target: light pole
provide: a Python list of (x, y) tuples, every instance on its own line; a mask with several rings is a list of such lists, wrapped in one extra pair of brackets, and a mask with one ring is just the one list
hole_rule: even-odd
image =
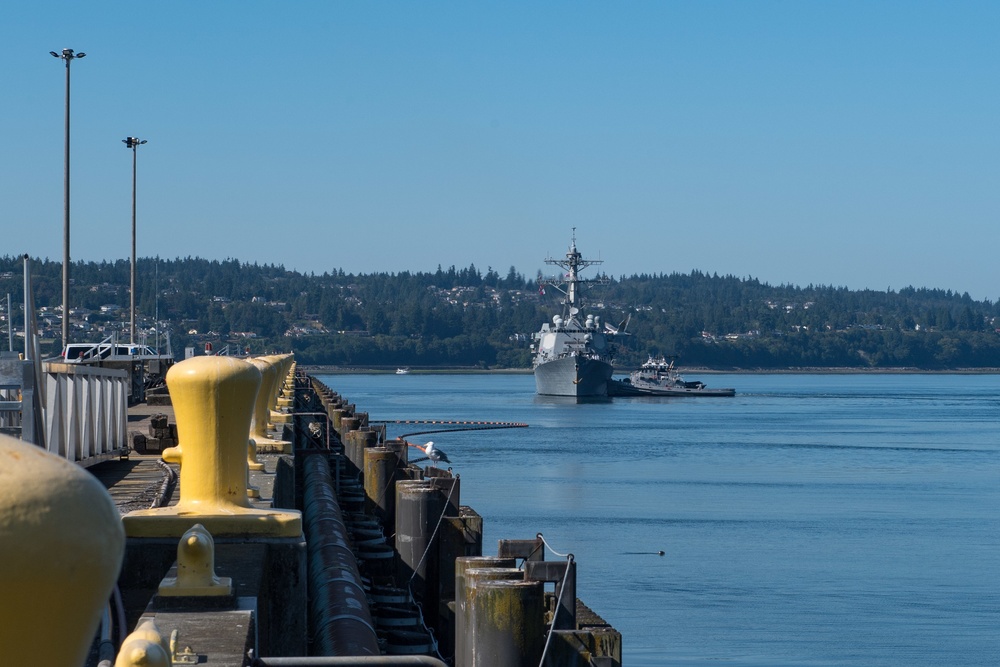
[(135, 345), (135, 303), (136, 281), (136, 165), (137, 147), (148, 142), (135, 137), (128, 137), (122, 142), (133, 152), (132, 169), (132, 222), (131, 272), (130, 301), (130, 343)]
[(65, 97), (65, 137), (64, 160), (64, 241), (63, 264), (62, 334), (63, 349), (69, 343), (69, 274), (70, 252), (70, 64), (74, 59), (86, 57), (85, 52), (76, 53), (71, 49), (63, 49), (61, 53), (50, 51), (51, 56), (65, 60), (66, 70)]

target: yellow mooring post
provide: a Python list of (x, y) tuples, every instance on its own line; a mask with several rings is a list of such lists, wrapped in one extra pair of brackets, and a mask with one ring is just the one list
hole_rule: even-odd
[(152, 618), (147, 618), (140, 621), (135, 631), (128, 635), (121, 647), (115, 663), (115, 667), (171, 667), (172, 662), (170, 645), (167, 638), (163, 636)]
[(282, 368), (284, 372), (283, 380), (277, 398), (277, 406), (283, 408), (290, 408), (294, 407), (294, 398), (295, 388), (294, 379), (295, 367), (294, 358), (289, 354), (287, 360), (282, 363)]
[(275, 451), (283, 453), (292, 453), (292, 442), (271, 438), (268, 433), (271, 401), (270, 391), (278, 372), (277, 365), (265, 357), (249, 358), (249, 362), (259, 370), (262, 378), (260, 388), (255, 398), (251, 426), (251, 437), (254, 442), (257, 451)]
[(282, 398), (291, 399), (294, 403), (295, 391), (295, 383), (296, 363), (293, 356), (290, 355), (290, 359), (288, 363), (288, 368), (285, 377), (285, 381), (281, 393)]
[(266, 468), (265, 464), (257, 460), (257, 452), (256, 441), (252, 438), (248, 439), (247, 452), (247, 462), (249, 470), (257, 472), (264, 471)]
[(118, 511), (108, 493), (96, 478), (81, 467), (30, 444), (0, 434), (0, 655), (4, 665), (45, 665), (49, 667), (78, 667), (84, 664), (101, 617), (120, 570), (124, 549), (124, 537)]
[(213, 537), (201, 524), (196, 524), (181, 537), (177, 550), (177, 577), (166, 577), (162, 580), (157, 593), (165, 597), (188, 596), (202, 596), (215, 597), (233, 595), (232, 579), (228, 577), (217, 577), (215, 573), (215, 550)]
[(174, 408), (179, 444), (162, 452), (164, 460), (180, 464), (180, 501), (174, 506), (131, 512), (122, 519), (128, 537), (179, 537), (195, 524), (200, 523), (216, 537), (268, 536), (273, 537), (298, 537), (302, 531), (301, 515), (298, 511), (254, 508), (247, 497), (247, 444), (253, 405), (260, 383), (261, 374), (253, 364), (231, 357), (205, 356), (188, 359), (171, 367), (166, 378)]
[(276, 371), (272, 379), (272, 383), (268, 393), (269, 397), (270, 421), (275, 425), (292, 423), (292, 415), (276, 409), (280, 406), (278, 402), (279, 393), (283, 384), (287, 370), (292, 362), (292, 355), (271, 355), (263, 358), (275, 366)]

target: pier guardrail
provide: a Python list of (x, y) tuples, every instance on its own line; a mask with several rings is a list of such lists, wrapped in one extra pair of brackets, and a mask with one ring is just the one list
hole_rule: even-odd
[(35, 390), (34, 368), (32, 362), (22, 360), (18, 354), (13, 352), (0, 352), (0, 432), (17, 437), (29, 442), (40, 444), (42, 431), (41, 408)]
[(43, 365), (45, 397), (44, 407), (45, 421), (45, 446), (48, 451), (85, 467), (120, 455), (127, 450), (128, 441), (127, 418), (127, 399), (129, 392), (129, 380), (127, 371), (94, 367), (85, 365), (48, 362)]

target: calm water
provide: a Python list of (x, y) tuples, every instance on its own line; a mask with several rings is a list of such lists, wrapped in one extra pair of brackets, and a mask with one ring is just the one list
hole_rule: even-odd
[[(497, 538), (530, 538), (540, 531), (554, 549), (577, 556), (579, 597), (623, 633), (625, 665), (1000, 665), (1000, 376), (918, 375), (703, 375), (709, 386), (734, 386), (740, 393), (733, 399), (617, 399), (609, 403), (577, 404), (537, 397), (530, 375), (410, 375), (332, 375), (321, 378), (375, 419), (441, 419), (517, 421), (530, 424), (528, 429), (451, 433), (411, 438), (420, 442), (431, 439), (448, 453), (463, 480), (461, 500), (485, 517), (484, 554), (495, 554)], [(390, 428), (390, 436), (435, 427)]]

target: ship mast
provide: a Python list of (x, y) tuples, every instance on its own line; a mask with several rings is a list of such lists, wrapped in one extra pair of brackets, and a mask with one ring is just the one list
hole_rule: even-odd
[(575, 235), (575, 226), (572, 230), (571, 245), (564, 259), (558, 259), (546, 258), (545, 263), (561, 267), (565, 272), (564, 277), (550, 278), (539, 281), (539, 285), (548, 285), (556, 289), (567, 297), (565, 302), (568, 308), (570, 318), (578, 313), (578, 300), (581, 292), (580, 285), (587, 284), (607, 284), (611, 281), (605, 277), (594, 279), (581, 279), (579, 275), (580, 271), (593, 265), (602, 264), (604, 260), (588, 260), (583, 258), (576, 248)]

